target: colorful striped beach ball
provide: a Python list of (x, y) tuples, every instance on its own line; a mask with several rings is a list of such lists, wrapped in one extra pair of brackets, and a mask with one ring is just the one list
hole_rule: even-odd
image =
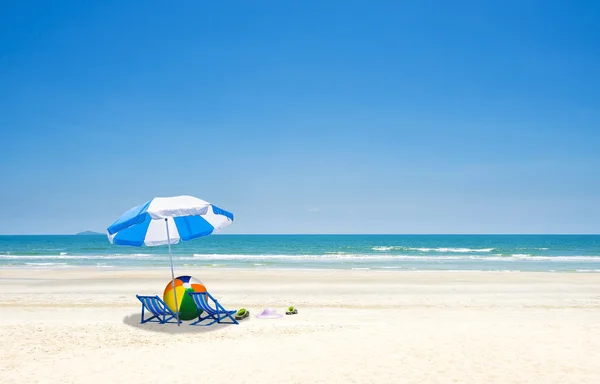
[[(198, 316), (197, 308), (191, 297), (187, 292), (207, 292), (206, 288), (202, 282), (195, 278), (190, 276), (180, 276), (175, 278), (175, 287), (178, 304), (180, 320), (192, 320)], [(175, 300), (173, 292), (173, 284), (170, 280), (164, 289), (163, 300), (174, 313), (176, 311)]]

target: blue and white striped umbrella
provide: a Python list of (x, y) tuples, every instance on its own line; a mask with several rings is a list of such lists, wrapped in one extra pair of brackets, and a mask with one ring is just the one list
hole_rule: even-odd
[(233, 220), (233, 214), (217, 207), (205, 201), (192, 196), (177, 196), (175, 197), (158, 197), (127, 211), (112, 224), (107, 229), (108, 238), (111, 243), (118, 245), (143, 246), (154, 246), (170, 244), (177, 244), (180, 240), (187, 241), (200, 237), (209, 235), (218, 230), (230, 224)]
[(180, 324), (179, 317), (178, 303), (176, 294), (171, 245), (176, 244), (180, 241), (188, 241), (200, 237), (207, 236), (233, 222), (233, 214), (217, 207), (203, 200), (190, 196), (174, 196), (176, 197), (155, 198), (126, 212), (107, 228), (107, 234), (110, 242), (117, 245), (142, 246), (151, 246), (168, 245), (171, 268), (173, 289), (178, 325)]

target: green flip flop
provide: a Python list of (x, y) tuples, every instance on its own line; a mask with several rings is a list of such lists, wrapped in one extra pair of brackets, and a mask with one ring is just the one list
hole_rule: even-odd
[(243, 308), (239, 310), (238, 310), (234, 317), (237, 320), (241, 320), (245, 318), (249, 317), (249, 311)]
[(298, 312), (298, 311), (294, 306), (290, 306), (290, 308), (289, 306), (286, 312), (286, 315), (290, 315), (297, 314)]

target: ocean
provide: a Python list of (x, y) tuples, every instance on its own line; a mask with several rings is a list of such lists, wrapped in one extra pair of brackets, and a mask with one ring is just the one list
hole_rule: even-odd
[[(227, 268), (318, 269), (348, 269), (418, 271), (438, 270), (453, 271), (532, 271), (555, 272), (600, 272), (600, 235), (230, 235), (220, 234), (180, 243), (172, 247), (175, 265), (182, 267)], [(0, 268), (71, 268), (75, 267), (126, 268), (166, 267), (169, 263), (167, 247), (132, 247), (111, 245), (105, 236), (86, 235), (66, 236), (0, 236)]]

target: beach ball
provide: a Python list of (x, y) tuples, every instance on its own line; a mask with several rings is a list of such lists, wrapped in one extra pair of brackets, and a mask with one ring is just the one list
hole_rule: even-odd
[[(195, 278), (190, 276), (180, 276), (175, 278), (175, 292), (177, 297), (180, 320), (192, 320), (198, 316), (198, 310), (191, 296), (186, 292), (207, 292), (206, 288), (202, 282)], [(173, 282), (169, 281), (164, 290), (163, 299), (166, 304), (174, 313), (176, 312), (175, 299), (173, 289)]]

